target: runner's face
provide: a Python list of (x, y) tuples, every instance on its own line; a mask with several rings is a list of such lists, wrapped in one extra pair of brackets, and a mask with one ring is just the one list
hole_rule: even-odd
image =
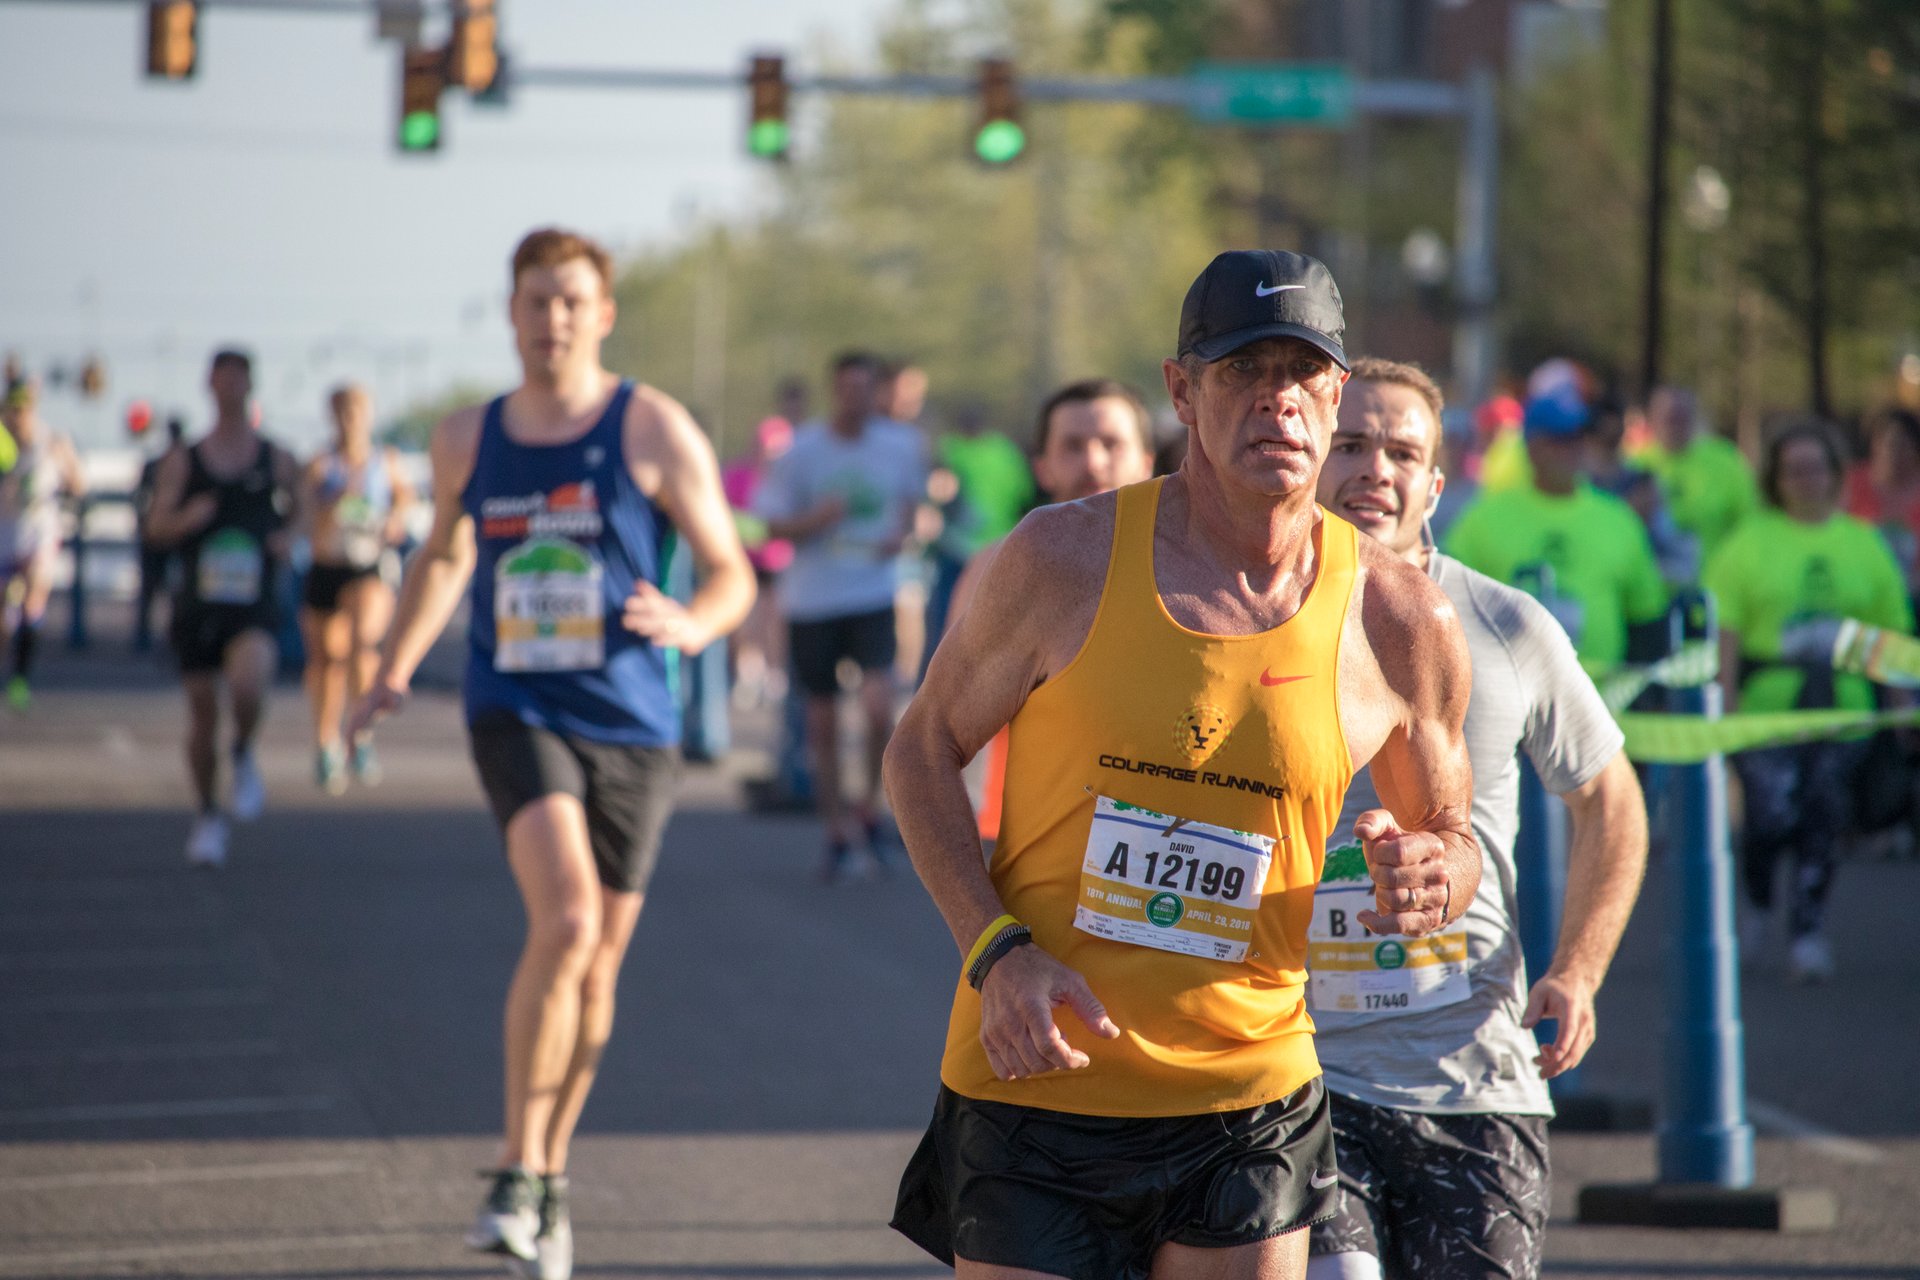
[(1261, 494), (1275, 497), (1312, 492), (1329, 443), (1347, 374), (1317, 347), (1295, 338), (1272, 338), (1253, 343), (1201, 368), (1199, 378), (1190, 378), (1176, 361), (1165, 362), (1168, 385), (1179, 419), (1193, 430), (1188, 466), (1204, 465), (1225, 480)]
[(356, 388), (335, 396), (331, 405), (337, 431), (338, 442), (343, 447), (357, 447), (366, 443), (370, 438), (372, 417), (370, 400), (366, 393)]
[(209, 374), (209, 387), (217, 406), (228, 412), (237, 413), (244, 409), (252, 390), (251, 376), (248, 369), (236, 361), (224, 361), (213, 366)]
[(526, 268), (519, 274), (509, 308), (521, 359), (528, 372), (554, 377), (564, 370), (598, 366), (600, 346), (613, 327), (616, 308), (595, 268), (584, 258), (573, 258), (554, 266)]
[(1040, 486), (1056, 502), (1075, 501), (1151, 478), (1153, 457), (1143, 444), (1134, 408), (1126, 400), (1110, 396), (1088, 401), (1069, 402), (1056, 407), (1050, 416), (1045, 450), (1035, 458), (1034, 471)]
[(869, 367), (855, 364), (836, 371), (833, 382), (836, 417), (844, 422), (862, 422), (873, 414), (877, 389), (875, 373)]
[(1796, 519), (1815, 521), (1824, 519), (1834, 512), (1839, 484), (1826, 450), (1816, 440), (1800, 439), (1786, 445), (1780, 460), (1777, 483), (1783, 510)]
[(1420, 540), (1422, 526), (1431, 498), (1437, 494), (1435, 471), (1438, 425), (1426, 400), (1411, 387), (1387, 382), (1355, 382), (1346, 389), (1338, 412), (1337, 423), (1317, 488), (1318, 502), (1401, 556), (1407, 554)]

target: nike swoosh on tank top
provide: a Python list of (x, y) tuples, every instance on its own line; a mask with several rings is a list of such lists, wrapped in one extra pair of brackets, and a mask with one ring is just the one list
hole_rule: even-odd
[(1031, 928), (1036, 943), (1084, 976), (1123, 1034), (1116, 1041), (1097, 1038), (1064, 1006), (1055, 1018), (1067, 1040), (1092, 1060), (1085, 1068), (1006, 1083), (994, 1076), (979, 1042), (980, 997), (958, 982), (941, 1076), (962, 1096), (1083, 1114), (1148, 1117), (1234, 1110), (1284, 1097), (1320, 1073), (1304, 998), (1306, 944), (1312, 899), (1353, 767), (1338, 713), (1338, 655), (1356, 572), (1357, 532), (1325, 511), (1318, 516), (1316, 578), (1296, 615), (1269, 631), (1236, 637), (1197, 633), (1174, 622), (1157, 593), (1153, 569), (1154, 528), (1162, 481), (1120, 489), (1108, 571), (1095, 621), (1076, 658), (1031, 695), (1011, 722), (1001, 833), (989, 872), (1008, 910)]

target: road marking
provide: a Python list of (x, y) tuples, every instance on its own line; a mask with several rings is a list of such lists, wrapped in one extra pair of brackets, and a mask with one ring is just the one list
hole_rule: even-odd
[(122, 993), (88, 996), (57, 996), (19, 997), (0, 1001), (0, 1008), (9, 1013), (31, 1012), (38, 1013), (105, 1012), (196, 1008), (218, 1008), (267, 1004), (266, 994), (258, 992), (206, 989), (174, 992), (144, 993)]
[(27, 1067), (39, 1065), (74, 1065), (108, 1063), (112, 1064), (210, 1059), (228, 1057), (267, 1057), (279, 1054), (282, 1050), (276, 1041), (263, 1040), (126, 1045), (66, 1050), (17, 1051), (0, 1053), (0, 1068)]
[(91, 971), (108, 969), (208, 965), (219, 963), (223, 958), (211, 950), (179, 948), (132, 948), (116, 950), (71, 952), (24, 952), (9, 954), (0, 953), (0, 972), (71, 971)]
[(1888, 1158), (1886, 1153), (1871, 1144), (1846, 1136), (1763, 1100), (1749, 1097), (1746, 1108), (1750, 1120), (1758, 1127), (1770, 1133), (1800, 1142), (1832, 1158), (1853, 1163), (1871, 1164), (1884, 1162)]
[(337, 1104), (331, 1097), (310, 1095), (278, 1098), (264, 1097), (169, 1101), (151, 1103), (83, 1105), (6, 1111), (0, 1111), (0, 1125), (30, 1125), (75, 1122), (186, 1118), (318, 1111), (330, 1109)]
[(445, 1230), (432, 1232), (398, 1232), (379, 1234), (287, 1237), (198, 1244), (150, 1245), (88, 1251), (14, 1255), (0, 1263), (0, 1268), (32, 1267), (56, 1264), (98, 1264), (128, 1262), (136, 1263), (176, 1258), (209, 1257), (277, 1252), (287, 1250), (320, 1251), (353, 1250), (419, 1244), (445, 1245), (450, 1236)]
[(250, 1180), (272, 1178), (319, 1177), (363, 1172), (369, 1167), (361, 1161), (333, 1160), (188, 1167), (148, 1167), (140, 1169), (111, 1170), (11, 1177), (0, 1177), (0, 1191), (14, 1191), (106, 1186), (172, 1185), (181, 1183)]

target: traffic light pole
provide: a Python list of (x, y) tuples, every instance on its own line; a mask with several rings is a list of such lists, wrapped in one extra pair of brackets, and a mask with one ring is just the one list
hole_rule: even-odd
[[(1480, 66), (1461, 85), (1427, 81), (1392, 80), (1360, 81), (1352, 86), (1352, 111), (1376, 118), (1456, 119), (1461, 122), (1460, 166), (1457, 183), (1455, 288), (1458, 308), (1454, 334), (1453, 363), (1462, 403), (1480, 404), (1492, 390), (1498, 355), (1495, 331), (1499, 137), (1497, 82), (1491, 70)], [(606, 67), (522, 67), (508, 62), (502, 69), (507, 93), (522, 87), (600, 90), (738, 90), (747, 82), (741, 73)], [(1191, 77), (1141, 77), (1133, 78), (1021, 78), (1018, 92), (1027, 101), (1141, 104), (1191, 110), (1200, 91)], [(974, 76), (916, 74), (884, 76), (821, 75), (788, 77), (787, 86), (797, 92), (904, 97), (973, 97), (979, 89)]]

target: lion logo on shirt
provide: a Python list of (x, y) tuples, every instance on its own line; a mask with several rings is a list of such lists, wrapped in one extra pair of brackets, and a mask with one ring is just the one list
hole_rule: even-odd
[(1221, 708), (1210, 704), (1200, 703), (1191, 707), (1181, 715), (1175, 727), (1174, 736), (1176, 748), (1192, 763), (1199, 764), (1213, 756), (1229, 735), (1230, 727), (1227, 715)]

